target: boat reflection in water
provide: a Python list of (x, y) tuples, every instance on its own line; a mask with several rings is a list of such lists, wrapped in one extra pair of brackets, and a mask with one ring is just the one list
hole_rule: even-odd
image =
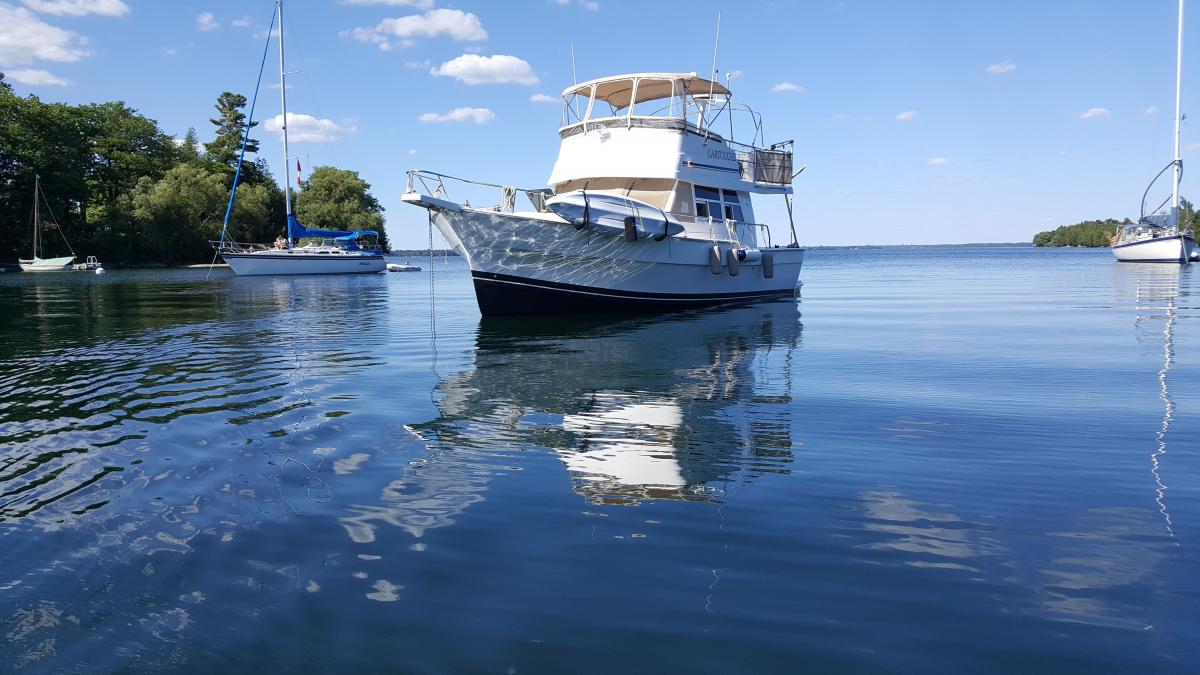
[(595, 322), (559, 317), (485, 319), (479, 326), (473, 367), (444, 379), (435, 389), (439, 418), (407, 428), (427, 444), (431, 456), (410, 465), (403, 476), (389, 482), (376, 505), (356, 505), (341, 521), (354, 541), (373, 542), (377, 525), (388, 522), (419, 538), (429, 528), (448, 525), (472, 504), (480, 501), (511, 452), (513, 464), (526, 464), (514, 454), (545, 449), (555, 454), (567, 469), (574, 490), (592, 503), (635, 505), (647, 500), (721, 501), (725, 483), (748, 482), (765, 473), (786, 473), (794, 455), (790, 413), (792, 398), (791, 365), (802, 334), (796, 303), (789, 300), (716, 311), (691, 312), (664, 317)]
[(1155, 434), (1154, 448), (1150, 456), (1151, 471), (1155, 484), (1155, 501), (1162, 516), (1167, 533), (1174, 538), (1174, 527), (1165, 499), (1167, 489), (1161, 474), (1163, 457), (1167, 452), (1167, 437), (1177, 407), (1169, 392), (1168, 376), (1175, 359), (1174, 337), (1177, 318), (1177, 307), (1188, 294), (1181, 285), (1181, 277), (1190, 271), (1183, 267), (1160, 265), (1118, 269), (1118, 295), (1134, 302), (1136, 307), (1135, 332), (1139, 345), (1152, 345), (1156, 352), (1161, 350), (1161, 366), (1157, 373), (1159, 395), (1163, 410), (1161, 423)]

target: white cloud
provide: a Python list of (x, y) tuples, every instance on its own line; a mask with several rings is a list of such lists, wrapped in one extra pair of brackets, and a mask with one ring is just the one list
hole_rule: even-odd
[(928, 159), (928, 165), (934, 167), (944, 167), (949, 166), (953, 163), (950, 159), (942, 157), (933, 157)]
[[(356, 132), (357, 128), (352, 124), (340, 124), (328, 119), (319, 119), (309, 115), (288, 112), (287, 116), (288, 124), (288, 136), (291, 141), (320, 143), (327, 142), (332, 142), (342, 135)], [(264, 128), (268, 131), (279, 133), (282, 138), (282, 115), (277, 115), (264, 122)]]
[(430, 113), (425, 113), (417, 117), (419, 121), (425, 123), (458, 122), (472, 122), (476, 124), (484, 124), (493, 120), (495, 116), (493, 112), (486, 108), (461, 107), (453, 110), (446, 114)]
[(129, 7), (121, 0), (22, 0), (24, 5), (40, 13), (62, 16), (83, 16), (91, 14), (106, 16), (121, 16), (129, 12)]
[(244, 16), (240, 18), (233, 20), (231, 23), (232, 26), (238, 28), (245, 28), (250, 26), (253, 22), (252, 18), (248, 16)]
[(735, 69), (726, 73), (726, 79), (730, 81), (740, 78), (744, 73), (741, 69)]
[(908, 110), (900, 113), (896, 115), (894, 119), (898, 121), (910, 121), (915, 119), (919, 116), (919, 112), (915, 110)]
[(488, 35), (477, 15), (459, 10), (439, 8), (430, 10), (420, 14), (385, 19), (371, 29), (362, 27), (342, 32), (342, 37), (351, 37), (362, 42), (373, 44), (386, 51), (393, 48), (391, 39), (399, 39), (401, 46), (411, 46), (416, 38), (430, 38), (446, 36), (457, 42), (470, 42), (487, 40)]
[(1106, 108), (1100, 107), (1093, 107), (1079, 114), (1078, 117), (1083, 120), (1097, 118), (1105, 118), (1111, 116), (1112, 111)]
[(503, 55), (482, 56), (474, 54), (464, 54), (430, 70), (431, 74), (438, 76), (453, 77), (468, 85), (513, 83), (525, 85), (535, 85), (539, 83), (539, 79), (534, 73), (529, 63), (515, 56)]
[(347, 5), (375, 5), (394, 6), (398, 7), (405, 6), (412, 7), (419, 10), (424, 10), (431, 9), (434, 5), (433, 0), (340, 0), (340, 4)]
[(779, 93), (788, 92), (802, 93), (806, 91), (805, 87), (786, 81), (773, 85), (770, 91)]
[(536, 103), (556, 103), (561, 99), (540, 93), (537, 93), (530, 96), (530, 101)]
[(985, 69), (987, 73), (995, 75), (1009, 73), (1016, 70), (1016, 64), (1010, 61), (1006, 61), (1000, 63), (992, 64)]
[(1143, 113), (1148, 116), (1153, 116), (1159, 114), (1159, 109), (1157, 105), (1152, 105), (1143, 109)]
[(210, 31), (217, 30), (220, 26), (212, 12), (203, 12), (196, 17), (197, 29), (201, 31)]
[(432, 62), (427, 59), (419, 62), (407, 62), (404, 64), (405, 68), (411, 69), (422, 70), (427, 70), (432, 67)]
[(580, 5), (585, 9), (589, 11), (598, 11), (600, 7), (599, 3), (593, 0), (581, 0)]
[(27, 9), (0, 3), (0, 66), (15, 66), (31, 64), (40, 61), (71, 62), (76, 61), (89, 54), (82, 46), (85, 40), (76, 33), (46, 23)]
[(177, 55), (177, 50), (174, 48), (169, 48), (165, 50), (165, 54), (168, 56), (172, 56), (172, 57)]
[(409, 149), (408, 151), (408, 155), (412, 156), (417, 154), (417, 150), (413, 149)]
[(37, 69), (17, 69), (4, 72), (6, 79), (23, 84), (33, 86), (67, 86), (69, 82), (45, 70)]
[(1185, 145), (1184, 148), (1187, 151), (1191, 152), (1195, 151), (1200, 150), (1200, 142), (1193, 142)]

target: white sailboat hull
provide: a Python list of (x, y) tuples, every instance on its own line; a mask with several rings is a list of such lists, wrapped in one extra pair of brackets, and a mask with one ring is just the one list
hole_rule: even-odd
[[(480, 311), (485, 315), (614, 311), (660, 311), (794, 295), (805, 251), (799, 248), (764, 248), (762, 258), (728, 266), (729, 243), (719, 243), (721, 265), (712, 265), (713, 241), (674, 235), (658, 242), (651, 238), (626, 241), (624, 237), (582, 229), (546, 213), (507, 213), (466, 208), (448, 209), (430, 206), (435, 224), (449, 243), (464, 256), (470, 265)], [(423, 206), (427, 198), (408, 194), (405, 199)]]
[(22, 271), (27, 272), (60, 271), (68, 271), (72, 269), (72, 265), (74, 260), (73, 256), (62, 257), (49, 259), (41, 259), (36, 257), (31, 260), (19, 260), (19, 264)]
[(1191, 236), (1184, 234), (1179, 234), (1114, 245), (1111, 249), (1116, 259), (1121, 262), (1150, 262), (1189, 263), (1196, 248), (1196, 243)]
[(223, 253), (222, 257), (234, 272), (240, 276), (341, 274), (365, 274), (383, 272), (386, 264), (382, 255), (337, 254), (316, 254), (277, 252), (256, 252), (254, 253)]

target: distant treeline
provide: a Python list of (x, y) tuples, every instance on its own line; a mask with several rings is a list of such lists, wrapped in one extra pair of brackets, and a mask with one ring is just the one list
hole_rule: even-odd
[[(397, 249), (389, 251), (389, 255), (404, 257), (414, 257), (421, 256), (428, 257), (431, 253), (429, 249)], [(431, 255), (438, 256), (457, 256), (460, 254), (457, 251), (448, 249), (434, 249)]]
[[(1112, 219), (1084, 221), (1073, 225), (1065, 225), (1052, 230), (1037, 233), (1033, 238), (1033, 244), (1037, 246), (1058, 247), (1106, 247), (1111, 245), (1112, 238), (1120, 227), (1134, 223), (1131, 219), (1126, 218), (1122, 220)], [(1186, 199), (1181, 199), (1180, 222), (1183, 229), (1191, 231), (1194, 236), (1200, 237), (1200, 215)]]
[(1060, 247), (1106, 247), (1110, 245), (1111, 239), (1119, 227), (1133, 222), (1127, 218), (1123, 220), (1112, 219), (1084, 221), (1073, 225), (1065, 225), (1049, 231), (1040, 232), (1033, 237), (1033, 244), (1037, 246)]
[[(219, 238), (246, 125), (246, 97), (226, 91), (217, 98), (213, 140), (201, 145), (194, 129), (178, 140), (122, 101), (82, 105), (43, 102), (35, 96), (18, 97), (0, 72), (0, 260), (11, 263), (32, 253), (32, 213), (35, 177), (43, 189), (43, 258), (67, 255), (67, 246), (52, 226), (56, 222), (78, 256), (97, 255), (105, 264), (174, 264), (210, 261), (214, 255), (207, 241)], [(370, 186), (354, 172), (319, 166), (309, 173), (294, 203), (298, 218), (310, 227), (325, 229), (376, 229), (382, 233), (383, 209), (369, 191)], [(259, 142), (250, 138), (230, 224), (231, 238), (246, 243), (270, 242), (285, 232), (284, 194), (262, 158), (255, 159)]]

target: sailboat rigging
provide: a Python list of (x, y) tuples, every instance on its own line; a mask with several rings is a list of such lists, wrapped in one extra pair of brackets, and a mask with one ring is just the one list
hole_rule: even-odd
[[(234, 202), (254, 110), (253, 104), (246, 123), (242, 150), (234, 180), (221, 239), (212, 243), (218, 255), (239, 275), (284, 275), (377, 273), (385, 270), (385, 262), (378, 242), (378, 232), (371, 230), (324, 230), (305, 227), (294, 215), (290, 189), (285, 178), (284, 191), (286, 222), (286, 238), (282, 237), (273, 244), (240, 244), (228, 237), (228, 224)], [(279, 74), (280, 78), (283, 158), (283, 176), (288, 176), (290, 159), (288, 138), (287, 77), (285, 53), (283, 0), (275, 0), (275, 15), (279, 23)], [(299, 244), (301, 239), (318, 239), (320, 243)], [(259, 83), (268, 53), (264, 50), (263, 64), (259, 72)], [(271, 36), (268, 30), (267, 44), (269, 49)]]
[[(1154, 177), (1143, 196), (1142, 211), (1137, 223), (1122, 226), (1113, 237), (1111, 249), (1116, 259), (1121, 262), (1160, 262), (1188, 264), (1196, 254), (1196, 242), (1188, 230), (1180, 227), (1180, 186), (1183, 168), (1181, 149), (1181, 125), (1183, 117), (1181, 110), (1183, 30), (1184, 0), (1179, 0), (1175, 100), (1174, 158), (1171, 163)], [(1164, 214), (1158, 210), (1149, 216), (1145, 212), (1145, 198), (1157, 180), (1165, 173), (1171, 168), (1173, 180), (1170, 210)]]
[(43, 251), (41, 209), (41, 205), (45, 197), (40, 185), (40, 176), (35, 174), (34, 183), (34, 200), (32, 218), (33, 228), (32, 251), (31, 259), (19, 259), (19, 265), (22, 270), (27, 272), (42, 271), (66, 271), (71, 270), (75, 258), (75, 254), (61, 228), (54, 219), (48, 203), (46, 201), (47, 210), (50, 214), (54, 226), (59, 232), (71, 255), (53, 258), (40, 258)]

